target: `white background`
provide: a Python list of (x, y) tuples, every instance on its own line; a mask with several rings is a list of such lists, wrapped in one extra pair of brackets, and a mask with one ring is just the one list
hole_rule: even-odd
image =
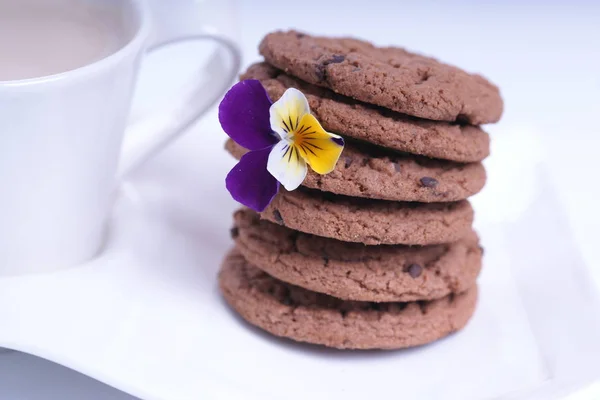
[[(381, 44), (397, 44), (429, 54), (472, 71), (482, 72), (501, 87), (507, 109), (501, 124), (503, 135), (511, 135), (509, 142), (516, 164), (527, 162), (544, 162), (550, 181), (554, 184), (569, 220), (569, 234), (573, 235), (585, 262), (594, 273), (596, 283), (600, 289), (600, 265), (597, 249), (600, 214), (597, 209), (600, 137), (599, 119), (600, 115), (600, 3), (591, 1), (507, 1), (503, 2), (433, 1), (412, 2), (396, 1), (309, 1), (288, 3), (256, 0), (240, 2), (239, 19), (226, 29), (239, 32), (246, 65), (258, 59), (256, 46), (263, 34), (272, 29), (293, 27), (321, 34), (353, 35), (366, 38)], [(0, 399), (127, 399), (131, 397), (66, 369), (30, 356), (11, 353), (0, 355)], [(529, 189), (527, 177), (520, 175), (514, 165), (500, 171), (504, 166), (493, 164), (489, 179), (507, 179), (514, 183), (515, 192), (506, 197), (507, 207), (517, 206), (510, 201)], [(199, 134), (206, 134), (217, 128), (214, 113), (193, 130)], [(493, 135), (498, 128), (490, 126), (488, 130)], [(498, 209), (498, 216), (503, 217), (503, 210)]]

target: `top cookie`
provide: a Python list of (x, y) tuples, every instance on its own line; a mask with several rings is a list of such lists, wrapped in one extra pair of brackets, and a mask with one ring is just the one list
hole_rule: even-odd
[(290, 74), (310, 83), (329, 88), (337, 93), (406, 114), (423, 118), (442, 121), (456, 121), (474, 124), (497, 122), (502, 114), (503, 104), (498, 88), (480, 75), (467, 73), (457, 68), (440, 62), (432, 58), (412, 53), (398, 47), (376, 47), (365, 41), (347, 38), (331, 38), (312, 36), (294, 31), (283, 32), (279, 31), (267, 35), (258, 47), (266, 61)]

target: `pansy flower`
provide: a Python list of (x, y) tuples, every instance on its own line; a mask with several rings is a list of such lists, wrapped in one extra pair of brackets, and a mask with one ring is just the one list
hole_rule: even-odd
[(327, 174), (333, 170), (343, 149), (344, 141), (340, 136), (325, 131), (315, 117), (311, 114), (307, 99), (299, 90), (292, 88), (288, 89), (279, 100), (273, 103), (259, 80), (244, 80), (233, 86), (225, 96), (219, 107), (219, 118), (221, 125), (230, 138), (250, 151), (244, 155), (226, 177), (226, 187), (235, 200), (259, 212), (265, 209), (277, 193), (281, 183), (287, 191), (295, 190), (305, 180), (309, 165), (317, 174)]

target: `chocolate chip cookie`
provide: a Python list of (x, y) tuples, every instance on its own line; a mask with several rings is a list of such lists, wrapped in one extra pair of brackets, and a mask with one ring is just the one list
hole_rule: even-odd
[(345, 197), (318, 191), (301, 189), (290, 192), (281, 189), (279, 193), (261, 214), (262, 218), (299, 231), (349, 242), (357, 242), (370, 245), (389, 244), (399, 244), (422, 245), (446, 243), (458, 240), (470, 232), (473, 219), (473, 210), (469, 202), (465, 200), (451, 203), (410, 203)]
[(503, 104), (498, 88), (480, 75), (467, 73), (457, 68), (440, 62), (435, 59), (410, 52), (398, 47), (377, 47), (368, 42), (349, 38), (331, 38), (314, 36), (294, 31), (279, 31), (266, 35), (258, 49), (268, 63), (307, 82), (331, 89), (335, 92), (367, 103), (374, 104), (405, 114), (432, 120), (447, 121), (457, 121), (476, 125), (498, 121), (503, 111)]
[(234, 215), (234, 225), (232, 232), (237, 248), (247, 261), (281, 281), (346, 300), (385, 302), (427, 300), (441, 298), (453, 293), (460, 293), (473, 286), (481, 268), (482, 251), (478, 243), (478, 236), (471, 231), (463, 238), (453, 243), (425, 246), (411, 246), (395, 245), (367, 246), (357, 243), (349, 243), (298, 232), (260, 219), (256, 213), (248, 209), (240, 209)]
[[(333, 171), (325, 175), (318, 174), (310, 169), (302, 185), (306, 187), (348, 196), (398, 201), (439, 202), (449, 202), (465, 199), (479, 192), (486, 182), (486, 171), (481, 163), (462, 164), (449, 161), (434, 160), (428, 158), (388, 151), (380, 147), (347, 140), (341, 156)], [(226, 149), (238, 160), (248, 151), (230, 139), (226, 143)]]
[(343, 349), (394, 349), (422, 345), (441, 338), (464, 327), (474, 312), (477, 299), (477, 288), (473, 287), (462, 293), (427, 302), (401, 302), (383, 303), (344, 301), (324, 294), (313, 292), (279, 281), (247, 262), (237, 250), (232, 250), (225, 259), (219, 275), (220, 287), (224, 297), (231, 307), (247, 321), (275, 335), (289, 338), (294, 340)]
[(295, 88), (303, 92), (307, 98), (312, 112), (326, 130), (382, 146), (391, 149), (435, 158), (460, 162), (479, 162), (489, 155), (489, 135), (479, 127), (454, 123), (424, 120), (408, 116), (379, 107), (360, 102), (348, 97), (337, 94), (328, 89), (307, 83), (284, 73), (266, 63), (253, 64), (241, 77), (241, 79), (255, 79), (261, 82), (274, 102), (278, 100), (288, 88)]

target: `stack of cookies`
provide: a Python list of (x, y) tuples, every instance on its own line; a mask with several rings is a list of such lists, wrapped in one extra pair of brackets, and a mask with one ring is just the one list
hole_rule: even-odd
[[(430, 343), (464, 327), (474, 312), (477, 298), (476, 279), (481, 269), (482, 249), (472, 228), (473, 210), (467, 199), (481, 190), (487, 177), (481, 162), (489, 153), (489, 136), (477, 125), (499, 121), (503, 106), (497, 87), (478, 75), (470, 74), (436, 60), (393, 47), (380, 48), (359, 40), (316, 37), (292, 31), (267, 34), (259, 48), (266, 61), (250, 67), (241, 78), (259, 80), (274, 102), (289, 88), (296, 88), (306, 95), (312, 112), (327, 131), (343, 136), (346, 145), (333, 172), (323, 176), (310, 171), (299, 190), (281, 191), (261, 214), (245, 208), (235, 212), (232, 234), (236, 244), (223, 263), (219, 278), (224, 298), (245, 320), (275, 335), (336, 348), (361, 349), (394, 349)], [(230, 140), (225, 148), (238, 159), (247, 151)]]

